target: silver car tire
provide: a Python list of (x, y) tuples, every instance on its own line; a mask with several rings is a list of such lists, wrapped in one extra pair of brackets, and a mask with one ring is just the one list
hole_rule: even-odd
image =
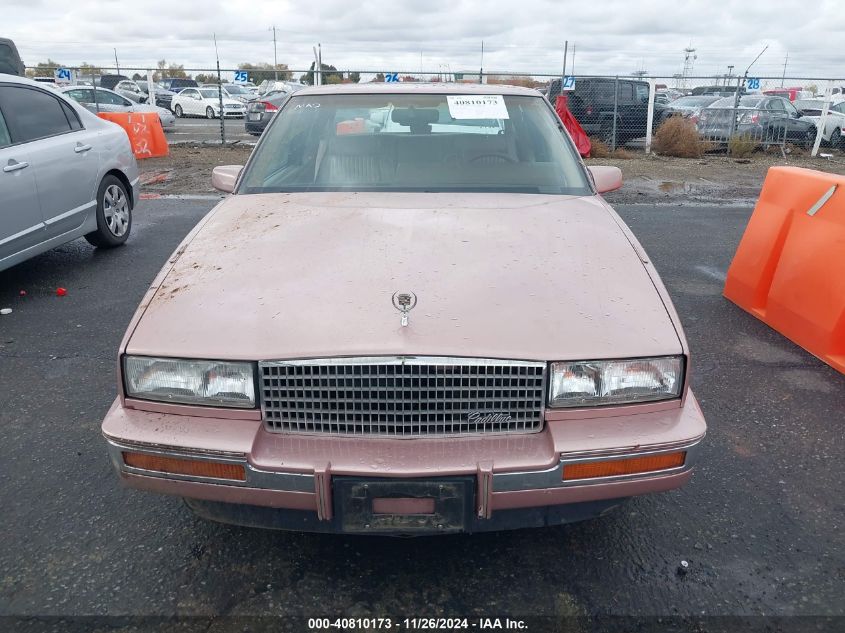
[(176, 104), (174, 109), (174, 113), (177, 118), (182, 118), (183, 116), (183, 110), (181, 106), (182, 105)]
[(840, 148), (842, 145), (842, 137), (841, 132), (839, 128), (835, 128), (831, 133), (829, 144), (832, 148)]
[(98, 190), (96, 212), (97, 230), (85, 235), (85, 239), (91, 244), (99, 248), (113, 248), (124, 244), (129, 236), (132, 224), (132, 200), (123, 182), (114, 175), (107, 175), (102, 181)]
[(208, 119), (212, 119), (216, 118), (216, 116), (214, 110), (210, 105), (206, 109), (206, 116)]

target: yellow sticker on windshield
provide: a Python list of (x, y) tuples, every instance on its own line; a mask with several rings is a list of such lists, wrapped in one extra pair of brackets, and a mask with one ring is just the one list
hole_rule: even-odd
[(508, 112), (502, 95), (447, 95), (447, 101), (450, 114), (455, 120), (472, 119), (509, 119)]

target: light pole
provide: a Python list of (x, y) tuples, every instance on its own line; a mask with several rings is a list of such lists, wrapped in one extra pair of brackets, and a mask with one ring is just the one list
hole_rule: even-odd
[(277, 49), (276, 28), (274, 24), (270, 29), (273, 33), (274, 55), (274, 80), (278, 80), (278, 70), (277, 53)]

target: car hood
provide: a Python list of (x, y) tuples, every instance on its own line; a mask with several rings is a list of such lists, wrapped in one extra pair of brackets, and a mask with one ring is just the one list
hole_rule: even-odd
[[(232, 196), (220, 204), (194, 239), (177, 251), (176, 260), (128, 338), (126, 353), (180, 357), (252, 360), (361, 355), (443, 355), (547, 360), (645, 356), (682, 353), (679, 337), (651, 277), (611, 211), (599, 197), (502, 194), (359, 193), (294, 193)], [(391, 300), (396, 291), (415, 293), (418, 301), (405, 328)]]

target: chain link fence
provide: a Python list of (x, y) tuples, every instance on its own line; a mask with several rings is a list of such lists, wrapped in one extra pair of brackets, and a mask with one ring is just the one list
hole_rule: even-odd
[(567, 106), (593, 143), (594, 154), (661, 151), (670, 145), (665, 137), (681, 134), (686, 145), (696, 145), (691, 154), (718, 152), (730, 155), (747, 155), (756, 150), (827, 152), (842, 152), (845, 127), (845, 78), (772, 77), (704, 76), (615, 76), (577, 75), (565, 78), (552, 74), (461, 70), (442, 65), (436, 72), (389, 70), (337, 70), (333, 68), (292, 70), (242, 69), (192, 68), (173, 70), (123, 67), (73, 68), (62, 69), (41, 67), (27, 69), (39, 81), (91, 86), (94, 97), (86, 106), (95, 111), (113, 109), (115, 97), (99, 88), (109, 89), (132, 102), (149, 102), (174, 112), (174, 95), (187, 87), (211, 87), (215, 94), (195, 113), (182, 106), (180, 115), (220, 119), (220, 141), (227, 142), (223, 119), (246, 117), (252, 102), (259, 102), (268, 92), (295, 90), (290, 80), (316, 84), (386, 82), (409, 82), (510, 84), (534, 88), (544, 93), (554, 105), (557, 95), (567, 95)]

